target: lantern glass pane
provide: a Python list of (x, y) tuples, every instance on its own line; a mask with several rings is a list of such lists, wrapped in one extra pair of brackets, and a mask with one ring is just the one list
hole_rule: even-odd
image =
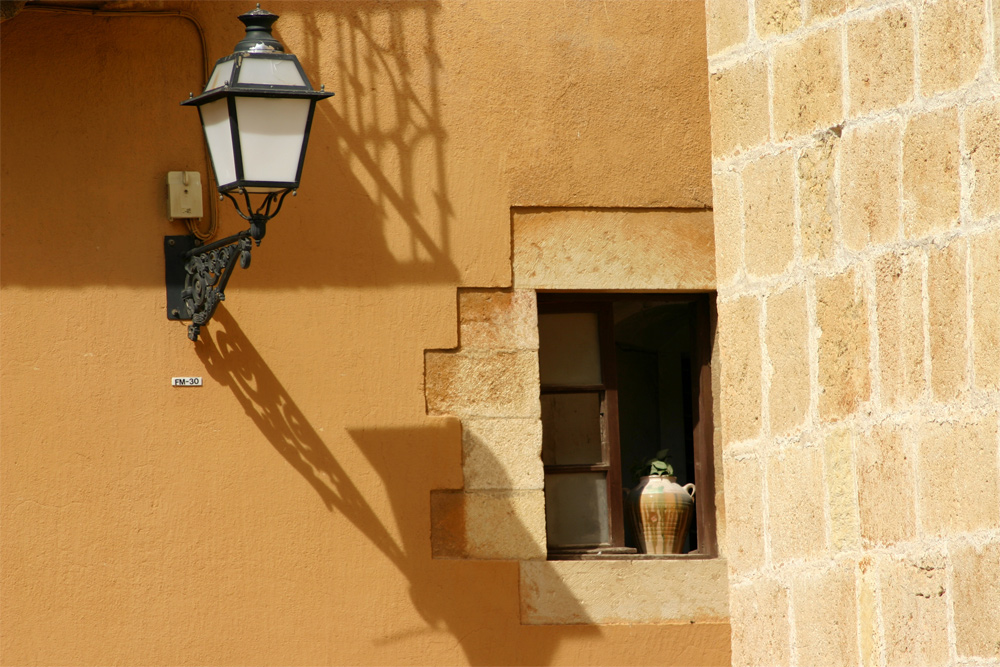
[(229, 114), (227, 100), (221, 99), (200, 107), (201, 117), (215, 172), (217, 184), (221, 186), (236, 181), (236, 173)]
[(238, 77), (238, 83), (243, 85), (252, 84), (275, 85), (303, 87), (307, 85), (294, 61), (285, 59), (255, 58), (245, 57), (242, 61)]
[(236, 106), (243, 163), (243, 177), (247, 181), (282, 183), (294, 184), (297, 180), (300, 158), (304, 148), (305, 133), (311, 101), (307, 99), (297, 99), (237, 97)]
[(217, 64), (205, 88), (205, 92), (219, 88), (228, 83), (233, 70), (234, 60), (228, 60)]

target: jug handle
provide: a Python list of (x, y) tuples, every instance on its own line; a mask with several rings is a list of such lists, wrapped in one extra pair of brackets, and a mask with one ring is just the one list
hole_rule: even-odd
[(683, 486), (682, 488), (692, 497), (694, 496), (695, 492), (695, 486), (692, 482), (688, 484)]

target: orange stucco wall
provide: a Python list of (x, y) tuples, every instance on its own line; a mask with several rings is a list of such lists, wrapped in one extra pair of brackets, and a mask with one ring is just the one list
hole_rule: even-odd
[[(198, 34), (192, 22), (168, 16), (99, 16), (26, 10), (2, 25), (0, 294), (2, 395), (0, 659), (6, 664), (729, 664), (729, 625), (520, 626), (517, 563), (431, 559), (429, 492), (462, 485), (458, 422), (425, 415), (422, 351), (456, 346), (456, 287), (510, 285), (510, 206), (708, 207), (711, 203), (704, 9), (700, 2), (527, 0), (527, 1), (274, 3), (278, 38), (301, 59), (312, 80), (338, 95), (318, 108), (301, 189), (272, 223), (250, 269), (235, 274), (225, 303), (196, 345), (165, 315), (162, 236), (186, 231), (165, 218), (165, 172), (207, 169), (196, 112), (177, 105), (203, 81)], [(243, 31), (236, 18), (250, 3), (107, 3), (112, 10), (186, 10), (203, 25), (210, 62), (229, 53)], [(223, 235), (242, 228), (227, 204), (219, 207)], [(204, 376), (204, 388), (171, 388), (171, 376)]]

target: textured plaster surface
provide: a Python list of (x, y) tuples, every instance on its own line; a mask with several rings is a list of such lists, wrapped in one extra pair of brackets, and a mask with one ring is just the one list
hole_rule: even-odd
[[(448, 532), (431, 512), (443, 500), (431, 492), (463, 488), (463, 426), (456, 417), (427, 415), (423, 350), (454, 349), (459, 341), (457, 287), (509, 288), (511, 206), (705, 208), (711, 203), (704, 9), (701, 3), (451, 0), (440, 2), (283, 2), (264, 7), (281, 14), (275, 35), (300, 58), (311, 82), (337, 94), (318, 106), (298, 197), (288, 199), (248, 270), (236, 269), (225, 303), (196, 345), (165, 314), (161, 237), (187, 231), (164, 216), (164, 173), (198, 169), (209, 182), (197, 113), (177, 104), (202, 85), (203, 69), (196, 26), (175, 16), (99, 16), (25, 10), (2, 24), (0, 316), (0, 561), (0, 661), (9, 665), (422, 664), (729, 664), (727, 625), (522, 626), (516, 562), (432, 557), (431, 532)], [(521, 503), (538, 495), (537, 478), (513, 476), (515, 493), (449, 509), (477, 517), (484, 532), (455, 539), (463, 549), (494, 550), (487, 531), (499, 520), (515, 527), (526, 554), (540, 533)], [(230, 52), (243, 33), (237, 17), (251, 2), (105, 2), (108, 10), (188, 10), (203, 28), (209, 64)], [(245, 228), (224, 201), (217, 216), (221, 235)], [(487, 446), (498, 432), (482, 429), (474, 456), (505, 456)], [(171, 376), (203, 376), (201, 388), (172, 388)], [(487, 495), (500, 480), (480, 477)]]

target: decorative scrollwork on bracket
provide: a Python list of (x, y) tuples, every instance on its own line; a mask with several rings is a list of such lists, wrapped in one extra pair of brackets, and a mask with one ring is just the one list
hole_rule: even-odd
[(249, 193), (240, 190), (246, 201), (247, 211), (243, 211), (235, 198), (230, 193), (221, 193), (235, 204), (237, 213), (250, 223), (249, 229), (204, 245), (197, 245), (198, 241), (192, 236), (173, 236), (165, 238), (165, 253), (167, 286), (168, 320), (191, 320), (188, 330), (188, 339), (197, 341), (202, 327), (212, 318), (219, 303), (225, 300), (225, 289), (238, 260), (243, 269), (249, 268), (251, 261), (251, 251), (254, 245), (259, 245), (265, 234), (267, 222), (278, 213), (285, 198), (290, 193), (294, 196), (294, 190), (287, 189), (268, 193), (256, 210), (251, 208)]
[(249, 268), (253, 241), (248, 232), (243, 232), (230, 239), (224, 239), (231, 244), (216, 248), (217, 244), (194, 249), (185, 266), (186, 276), (184, 289), (181, 294), (193, 322), (188, 328), (188, 338), (196, 342), (200, 333), (200, 327), (208, 322), (214, 314), (219, 303), (225, 300), (225, 289), (238, 257), (242, 268)]

